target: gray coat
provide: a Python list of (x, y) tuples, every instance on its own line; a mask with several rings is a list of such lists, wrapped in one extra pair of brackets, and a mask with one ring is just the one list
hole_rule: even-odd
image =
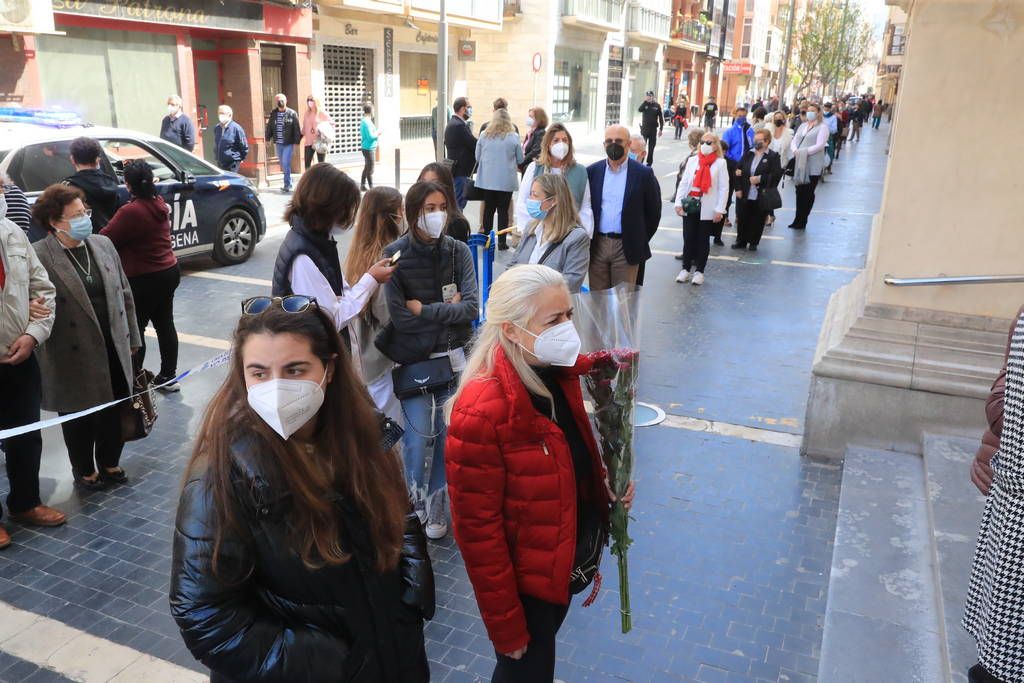
[(128, 387), (132, 386), (132, 369), (131, 350), (142, 346), (132, 293), (116, 249), (107, 237), (95, 233), (85, 240), (92, 259), (92, 268), (97, 270), (103, 280), (111, 335), (121, 367), (110, 368), (103, 334), (82, 281), (58, 240), (52, 234), (32, 245), (56, 288), (56, 314), (50, 338), (38, 348), (37, 353), (42, 375), (43, 409), (58, 412), (74, 412), (112, 400), (111, 372), (123, 372)]
[[(561, 273), (565, 278), (571, 293), (579, 293), (589, 268), (590, 250), (590, 240), (584, 227), (577, 226), (558, 244), (552, 250), (551, 245), (545, 246), (538, 265), (545, 265)], [(529, 264), (538, 238), (536, 229), (522, 238), (510, 262), (509, 267), (521, 264)]]
[(495, 191), (514, 192), (519, 188), (518, 166), (523, 162), (523, 151), (518, 134), (513, 132), (501, 137), (488, 137), (485, 133), (477, 140), (476, 155), (478, 166), (475, 184), (477, 188)]

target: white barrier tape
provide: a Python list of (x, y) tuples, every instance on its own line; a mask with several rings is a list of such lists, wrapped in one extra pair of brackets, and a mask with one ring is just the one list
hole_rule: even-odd
[[(135, 398), (146, 392), (141, 392), (127, 397), (115, 400), (77, 412), (5, 430), (0, 430), (0, 440), (10, 438), (59, 425), (103, 410), (107, 408)], [(225, 351), (163, 383), (151, 387), (150, 391), (184, 379), (189, 376), (201, 373), (227, 363), (230, 359), (230, 351)]]

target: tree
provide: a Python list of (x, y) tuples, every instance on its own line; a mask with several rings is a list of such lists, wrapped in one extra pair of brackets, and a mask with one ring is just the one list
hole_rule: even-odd
[(801, 95), (811, 88), (818, 86), (825, 88), (831, 85), (838, 90), (868, 58), (872, 39), (873, 28), (865, 18), (859, 5), (849, 0), (835, 0), (831, 2), (816, 3), (803, 18), (798, 26), (799, 41), (794, 52), (792, 72), (797, 96)]

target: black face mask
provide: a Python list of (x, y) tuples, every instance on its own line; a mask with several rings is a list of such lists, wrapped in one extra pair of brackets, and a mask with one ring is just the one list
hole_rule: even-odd
[(619, 161), (626, 155), (625, 148), (622, 144), (616, 143), (611, 143), (605, 146), (607, 157), (613, 161)]
[(284, 101), (279, 100), (277, 103), (277, 107), (280, 109), (284, 109), (285, 107), (286, 106)]

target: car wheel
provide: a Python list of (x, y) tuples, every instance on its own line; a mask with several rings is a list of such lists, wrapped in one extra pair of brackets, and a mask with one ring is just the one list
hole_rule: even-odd
[(215, 238), (213, 254), (215, 260), (224, 265), (232, 265), (241, 263), (249, 259), (255, 248), (257, 232), (256, 223), (250, 214), (242, 209), (232, 209), (223, 216)]

